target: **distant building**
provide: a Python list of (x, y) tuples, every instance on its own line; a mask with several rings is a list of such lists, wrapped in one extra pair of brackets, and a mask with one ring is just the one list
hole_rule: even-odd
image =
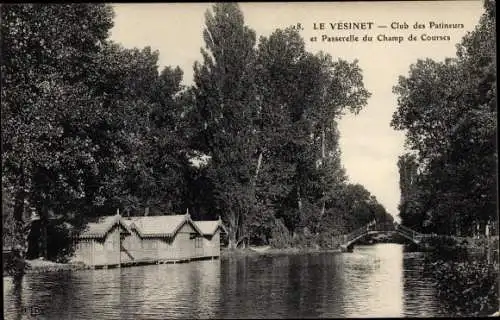
[(219, 217), (219, 220), (209, 221), (195, 221), (195, 223), (201, 231), (203, 235), (203, 244), (202, 248), (203, 250), (202, 257), (220, 257), (220, 233), (227, 233), (227, 232)]
[(89, 266), (121, 266), (121, 238), (130, 234), (129, 228), (124, 224), (121, 216), (117, 214), (114, 216), (108, 216), (100, 218), (97, 222), (88, 224), (85, 230), (75, 240), (75, 250), (71, 262), (81, 262)]

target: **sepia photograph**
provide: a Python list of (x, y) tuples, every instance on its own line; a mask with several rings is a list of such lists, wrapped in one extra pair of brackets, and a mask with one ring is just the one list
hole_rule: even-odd
[(393, 1), (152, 3), (5, 3), (0, 5), (3, 319), (249, 319), (417, 317), (500, 317), (496, 51), (496, 4), (494, 0), (455, 0), (451, 1)]

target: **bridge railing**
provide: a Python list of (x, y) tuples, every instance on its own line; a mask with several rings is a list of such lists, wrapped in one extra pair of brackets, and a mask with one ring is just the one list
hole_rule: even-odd
[[(410, 228), (404, 226), (398, 223), (388, 222), (379, 222), (381, 223), (368, 224), (357, 229), (347, 234), (339, 235), (336, 239), (342, 243), (347, 244), (353, 240), (371, 231), (397, 231), (407, 237), (414, 240), (416, 242), (420, 242), (423, 240), (435, 237), (443, 237), (443, 235), (424, 234), (416, 231)], [(457, 237), (448, 236), (456, 239)]]
[(422, 239), (425, 235), (418, 232), (414, 230), (404, 226), (400, 224), (396, 224), (395, 228), (401, 233), (413, 239), (418, 241)]
[(379, 222), (381, 223), (369, 224), (368, 224), (357, 229), (351, 232), (344, 236), (343, 242), (349, 242), (358, 237), (371, 231), (394, 231), (395, 227), (393, 223), (391, 222)]
[(366, 225), (353, 231), (346, 235), (345, 234), (344, 241), (344, 242), (348, 242), (368, 232), (368, 226)]

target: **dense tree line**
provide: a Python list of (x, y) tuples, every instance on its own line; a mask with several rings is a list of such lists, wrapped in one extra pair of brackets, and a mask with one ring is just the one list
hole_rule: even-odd
[[(18, 249), (21, 259), (26, 252), (31, 216), (37, 214), (43, 230), (59, 227), (67, 231), (67, 240), (92, 219), (119, 211), (124, 215), (191, 213), (196, 219), (212, 219), (221, 216), (228, 228), (229, 246), (234, 247), (241, 243), (270, 243), (275, 233), (304, 234), (337, 234), (351, 230), (373, 219), (390, 218), (385, 210), (363, 186), (350, 184), (340, 161), (338, 119), (346, 112), (360, 112), (370, 95), (363, 85), (362, 72), (357, 63), (334, 59), (329, 55), (306, 52), (303, 38), (293, 29), (277, 30), (268, 37), (257, 39), (254, 31), (244, 24), (244, 17), (237, 4), (221, 3), (206, 13), (206, 23), (203, 33), (202, 61), (194, 65), (194, 85), (182, 86), (183, 71), (177, 67), (166, 67), (159, 72), (157, 52), (150, 49), (124, 48), (107, 38), (114, 21), (112, 7), (104, 4), (10, 4), (1, 6), (2, 30), (1, 94), (2, 122), (2, 203), (5, 240)], [(47, 234), (41, 232), (41, 256), (53, 258), (60, 253), (47, 251)]]
[(485, 11), (474, 31), (468, 33), (457, 46), (457, 56), (440, 62), (429, 59), (418, 61), (410, 67), (409, 76), (400, 77), (398, 85), (393, 88), (398, 97), (398, 110), (394, 113), (391, 125), (398, 130), (405, 130), (408, 153), (401, 156), (398, 162), (401, 192), (400, 215), (404, 224), (427, 232), (470, 235), (475, 231), (477, 224), (483, 230), (488, 221), (497, 221), (497, 126), (496, 89), (495, 2), (489, 0), (484, 3)]

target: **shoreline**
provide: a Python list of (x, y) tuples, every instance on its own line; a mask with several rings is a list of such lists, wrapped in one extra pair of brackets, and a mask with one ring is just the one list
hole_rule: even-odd
[[(85, 270), (92, 269), (89, 267), (81, 264), (67, 263), (59, 263), (51, 261), (39, 259), (35, 259), (33, 260), (26, 260), (26, 266), (24, 275), (29, 275), (42, 273), (70, 271)], [(13, 275), (6, 274), (4, 269), (3, 273), (3, 277), (10, 277)]]
[[(284, 248), (279, 249), (270, 247), (267, 250), (263, 251), (252, 250), (251, 248), (244, 248), (228, 249), (224, 246), (220, 251), (219, 260), (227, 259), (249, 257), (269, 256), (290, 255), (312, 254), (325, 253), (340, 253), (343, 251), (339, 248), (335, 249), (329, 248), (300, 248), (296, 247)], [(73, 271), (93, 269), (91, 267), (80, 264), (68, 263), (59, 263), (40, 259), (26, 260), (27, 267), (24, 274), (35, 274), (49, 272)], [(442, 246), (441, 249), (458, 250), (466, 250), (472, 252), (476, 252), (491, 249), (496, 250), (491, 246), (479, 246), (475, 241), (471, 241), (466, 245), (457, 245), (450, 247), (446, 246)], [(9, 277), (10, 275), (6, 274), (4, 269), (3, 277)], [(386, 243), (382, 241), (381, 243)]]
[[(246, 257), (289, 255), (295, 255), (317, 253), (340, 253), (341, 249), (315, 249), (311, 248), (307, 249), (299, 248), (288, 248), (284, 249), (270, 248), (268, 250), (260, 252), (247, 248), (239, 248), (231, 250), (225, 248), (221, 248), (219, 259), (226, 259)], [(38, 274), (40, 273), (51, 272), (76, 271), (81, 270), (92, 270), (92, 267), (80, 264), (66, 263), (60, 263), (38, 259), (26, 260), (27, 267), (25, 271), (25, 275)], [(11, 275), (3, 273), (3, 277), (11, 277)]]
[(221, 248), (220, 259), (224, 259), (242, 257), (270, 256), (283, 255), (298, 255), (302, 254), (323, 253), (342, 253), (341, 249), (325, 249), (317, 248), (319, 249), (311, 248), (285, 248), (281, 249), (275, 248), (270, 248), (264, 251), (256, 251), (249, 248), (239, 248), (233, 249)]
[(26, 263), (28, 267), (25, 271), (27, 275), (28, 274), (34, 274), (48, 272), (73, 271), (90, 269), (91, 268), (82, 264), (68, 263), (59, 263), (46, 260), (38, 259), (34, 260), (27, 260)]

